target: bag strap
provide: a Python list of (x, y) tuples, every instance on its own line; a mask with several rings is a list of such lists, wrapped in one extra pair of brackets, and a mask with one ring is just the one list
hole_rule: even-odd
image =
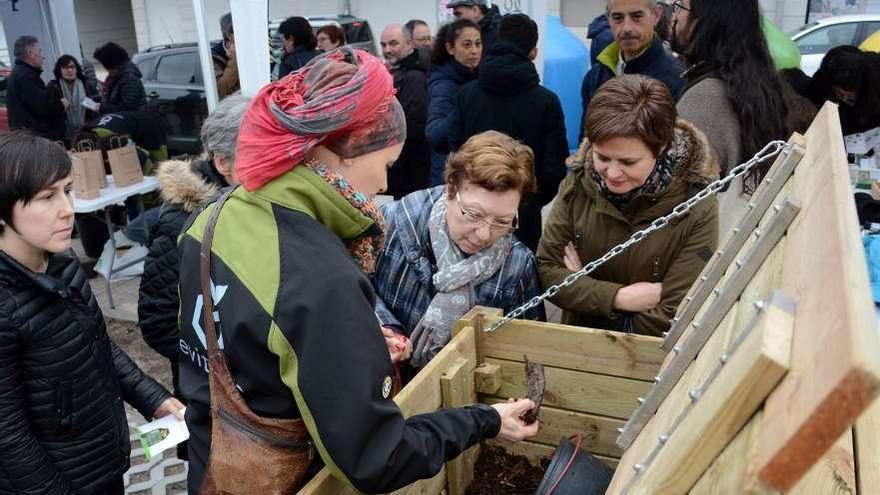
[(203, 299), (203, 322), (206, 340), (206, 346), (210, 357), (216, 352), (221, 359), (225, 359), (218, 347), (218, 338), (213, 315), (214, 309), (211, 285), (211, 250), (215, 227), (221, 210), (227, 200), (237, 188), (232, 187), (223, 193), (216, 203), (210, 215), (203, 234), (200, 256), (200, 273), (201, 291)]

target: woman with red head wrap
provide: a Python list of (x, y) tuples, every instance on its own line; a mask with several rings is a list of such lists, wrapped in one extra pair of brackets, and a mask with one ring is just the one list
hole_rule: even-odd
[[(375, 296), (368, 277), (383, 242), (383, 220), (371, 198), (385, 188), (387, 169), (399, 156), (406, 134), (403, 113), (394, 95), (392, 78), (379, 60), (365, 52), (344, 47), (310, 62), (307, 66), (262, 89), (253, 100), (243, 121), (237, 148), (237, 173), (243, 187), (233, 191), (221, 208), (211, 244), (211, 288), (221, 349), (243, 399), (255, 414), (274, 418), (301, 419), (320, 458), (333, 475), (367, 493), (389, 492), (420, 479), (433, 477), (445, 462), (482, 439), (498, 436), (515, 442), (537, 433), (537, 425), (526, 426), (518, 417), (534, 405), (528, 400), (492, 406), (479, 405), (405, 418), (391, 399), (393, 367), (375, 312)], [(179, 240), (181, 256), (180, 379), (182, 392), (188, 401), (187, 422), (190, 432), (189, 490), (193, 494), (200, 488), (211, 446), (211, 400), (198, 264), (208, 219), (217, 205), (211, 205), (193, 219)], [(259, 480), (248, 480), (252, 493), (259, 493)]]

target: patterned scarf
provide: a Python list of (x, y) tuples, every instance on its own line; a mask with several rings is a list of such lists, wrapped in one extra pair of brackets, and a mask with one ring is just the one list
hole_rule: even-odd
[(71, 103), (66, 111), (67, 119), (66, 137), (71, 138), (82, 126), (85, 120), (85, 108), (81, 105), (81, 101), (85, 98), (85, 89), (81, 80), (79, 78), (75, 79), (73, 92), (70, 88), (67, 82), (60, 78), (58, 82), (62, 92), (63, 97)]
[(474, 300), (473, 287), (491, 278), (502, 266), (507, 259), (513, 244), (512, 236), (509, 234), (502, 237), (491, 246), (469, 257), (461, 251), (450, 237), (446, 220), (447, 204), (445, 198), (440, 198), (432, 208), (428, 224), (432, 247), (437, 263), (437, 271), (433, 276), (434, 287), (437, 292), (412, 334), (413, 348), (411, 364), (416, 367), (421, 367), (428, 363), (451, 339), (451, 330), (454, 323), (477, 303)]
[(603, 196), (619, 210), (624, 208), (638, 196), (659, 194), (665, 192), (671, 183), (676, 171), (678, 160), (675, 159), (676, 154), (674, 141), (661, 156), (656, 160), (654, 169), (643, 185), (627, 193), (619, 194), (612, 192), (605, 183), (601, 176), (593, 166), (591, 170), (591, 177)]
[(350, 158), (403, 143), (406, 137), (406, 119), (401, 106), (395, 96), (392, 76), (380, 60), (364, 51), (345, 46), (311, 60), (305, 67), (263, 87), (251, 101), (242, 122), (237, 143), (236, 170), (242, 185), (249, 191), (255, 190), (301, 163), (320, 144), (343, 157)]
[(356, 238), (343, 240), (352, 257), (358, 264), (366, 275), (372, 274), (384, 243), (386, 228), (384, 218), (379, 209), (373, 201), (361, 192), (356, 190), (346, 179), (339, 174), (330, 170), (325, 166), (314, 161), (309, 161), (304, 164), (321, 177), (326, 183), (343, 197), (355, 208), (374, 222), (374, 227), (362, 235)]

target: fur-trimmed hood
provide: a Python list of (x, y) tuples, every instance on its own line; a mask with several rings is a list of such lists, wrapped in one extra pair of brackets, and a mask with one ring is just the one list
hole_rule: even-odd
[[(673, 152), (677, 164), (674, 181), (683, 183), (692, 188), (695, 187), (701, 189), (719, 178), (720, 166), (705, 135), (691, 123), (679, 118), (676, 123)], [(568, 159), (567, 163), (573, 170), (582, 169), (588, 172), (594, 166), (589, 141), (584, 138), (577, 152)], [(583, 175), (588, 178), (588, 174)]]
[(187, 213), (191, 213), (210, 200), (224, 184), (221, 183), (222, 179), (214, 170), (204, 171), (205, 166), (210, 167), (206, 162), (191, 162), (176, 160), (169, 160), (160, 164), (156, 176), (159, 183), (159, 189), (163, 201), (177, 205)]

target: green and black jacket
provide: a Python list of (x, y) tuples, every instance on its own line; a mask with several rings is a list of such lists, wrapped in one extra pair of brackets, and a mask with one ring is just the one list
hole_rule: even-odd
[[(486, 405), (454, 409), (404, 419), (385, 386), (393, 370), (374, 310), (375, 295), (370, 283), (350, 256), (342, 241), (363, 235), (376, 226), (307, 167), (298, 167), (256, 191), (237, 190), (229, 199), (219, 217), (212, 248), (212, 283), (222, 345), (234, 378), (249, 406), (260, 416), (304, 419), (321, 458), (334, 475), (366, 493), (388, 492), (439, 472), (444, 462), (484, 438), (494, 437), (500, 429), (499, 415)], [(200, 485), (210, 449), (211, 420), (206, 349), (200, 320), (202, 312), (199, 277), (200, 240), (212, 205), (191, 219), (178, 244), (181, 253), (180, 376), (182, 393), (189, 403), (185, 417), (190, 430), (189, 490), (194, 494)]]

